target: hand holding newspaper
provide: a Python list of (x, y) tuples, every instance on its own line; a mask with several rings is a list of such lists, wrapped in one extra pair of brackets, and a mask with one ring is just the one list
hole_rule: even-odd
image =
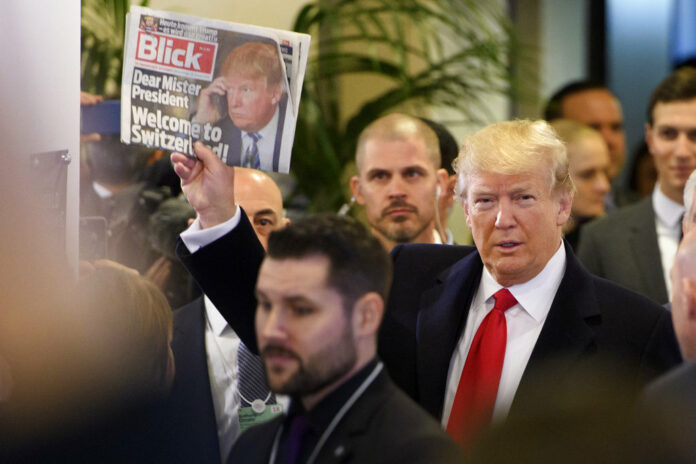
[(280, 30), (206, 19), (132, 6), (127, 16), (122, 86), (121, 139), (125, 143), (139, 144), (183, 153), (195, 158), (193, 143), (198, 140), (209, 146), (225, 164), (288, 173), (293, 142), (310, 41), (309, 35)]

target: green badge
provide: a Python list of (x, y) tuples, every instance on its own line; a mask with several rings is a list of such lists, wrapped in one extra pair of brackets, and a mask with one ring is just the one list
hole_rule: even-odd
[(249, 428), (253, 426), (270, 420), (283, 413), (283, 408), (280, 404), (264, 405), (260, 408), (258, 404), (253, 404), (252, 407), (245, 407), (239, 408), (238, 414), (241, 433), (245, 432)]

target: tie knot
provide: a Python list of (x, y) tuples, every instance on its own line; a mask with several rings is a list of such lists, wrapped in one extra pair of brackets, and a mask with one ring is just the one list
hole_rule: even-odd
[(493, 309), (495, 310), (506, 311), (518, 302), (508, 289), (502, 288), (494, 294), (495, 304)]
[(261, 137), (261, 134), (254, 132), (249, 132), (248, 135), (252, 140), (253, 142), (257, 142)]

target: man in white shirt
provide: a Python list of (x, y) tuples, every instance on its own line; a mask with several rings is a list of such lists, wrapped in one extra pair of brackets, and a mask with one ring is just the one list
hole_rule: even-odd
[[(480, 430), (494, 415), (501, 418), (514, 408), (550, 361), (564, 360), (564, 371), (555, 372), (559, 387), (566, 371), (583, 364), (596, 365), (608, 360), (626, 372), (636, 389), (648, 380), (681, 361), (668, 312), (647, 299), (587, 273), (562, 241), (562, 225), (568, 220), (574, 187), (569, 176), (566, 148), (546, 122), (514, 121), (494, 124), (465, 139), (458, 163), (458, 191), (477, 247), (445, 247), (427, 244), (399, 245), (393, 249), (394, 278), (379, 338), (379, 353), (396, 384), (446, 427), (455, 439), (464, 445), (470, 438), (459, 435), (460, 430)], [(202, 173), (224, 178), (224, 166), (212, 166), (209, 171), (186, 157), (172, 155), (185, 192), (205, 217), (203, 227), (221, 233), (195, 252), (178, 247), (179, 256), (211, 296), (224, 297), (224, 287), (205, 271), (219, 257), (245, 259), (245, 248), (234, 244), (240, 237), (234, 211), (218, 200), (223, 182), (199, 182)], [(253, 313), (237, 317), (233, 325), (242, 338), (254, 344)], [(469, 416), (478, 420), (474, 428), (462, 423)], [(496, 352), (496, 362), (486, 362), (485, 354)], [(464, 401), (467, 397), (487, 399), (480, 404)], [(478, 383), (485, 383), (485, 392), (479, 389)], [(495, 342), (495, 349), (489, 349), (488, 342)], [(478, 330), (485, 326), (483, 337)]]
[(670, 300), (671, 290), (669, 274), (681, 235), (681, 219), (684, 213), (683, 194), (685, 184), (689, 176), (696, 167), (696, 69), (684, 68), (671, 73), (653, 92), (648, 107), (648, 121), (645, 127), (646, 142), (654, 160), (658, 175), (657, 183), (651, 196), (585, 227), (582, 231), (578, 248), (578, 257), (590, 271), (640, 293), (662, 304)]
[[(206, 295), (177, 310), (174, 314), (174, 336), (172, 344), (175, 355), (177, 370), (171, 400), (177, 428), (185, 434), (178, 441), (182, 462), (226, 462), (233, 444), (248, 424), (240, 424), (239, 411), (242, 406), (239, 388), (239, 359), (240, 339)], [(234, 199), (245, 211), (259, 240), (265, 248), (271, 231), (285, 227), (290, 221), (284, 217), (281, 192), (271, 178), (262, 172), (243, 168), (235, 168)], [(278, 397), (279, 403), (286, 405), (286, 399)]]

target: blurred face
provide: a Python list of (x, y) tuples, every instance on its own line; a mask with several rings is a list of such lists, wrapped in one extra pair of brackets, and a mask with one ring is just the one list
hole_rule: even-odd
[(572, 210), (574, 216), (584, 218), (599, 216), (604, 214), (604, 199), (610, 188), (607, 172), (610, 166), (608, 151), (606, 145), (600, 137), (584, 137), (568, 145), (570, 164), (570, 172), (577, 189), (576, 195), (573, 199)]
[(281, 95), (280, 86), (273, 86), (267, 89), (265, 76), (251, 77), (239, 72), (232, 71), (229, 75), (225, 77), (226, 95), (229, 116), (233, 123), (240, 129), (247, 132), (255, 132), (261, 130), (269, 123), (273, 116)]
[(696, 250), (693, 233), (689, 233), (684, 237), (677, 257), (670, 273), (673, 291), (671, 313), (676, 336), (684, 358), (688, 360), (696, 358), (696, 277), (693, 262), (693, 255)]
[(602, 136), (609, 150), (610, 160), (610, 180), (614, 179), (620, 172), (625, 162), (625, 136), (623, 128), (623, 118), (621, 106), (617, 99), (609, 92), (603, 89), (592, 89), (570, 95), (565, 98), (562, 103), (562, 111), (563, 117), (589, 126), (597, 130)]
[(507, 286), (526, 282), (538, 274), (561, 245), (561, 229), (569, 217), (571, 200), (569, 194), (551, 196), (549, 179), (545, 169), (538, 169), (533, 172), (512, 175), (484, 172), (470, 174), (464, 204), (468, 224), (472, 232), (475, 244), (487, 269), (500, 285)]
[(351, 187), (357, 202), (365, 207), (367, 217), (373, 232), (381, 240), (385, 239), (398, 243), (432, 242), (435, 210), (435, 194), (438, 180), (435, 168), (427, 155), (424, 140), (417, 138), (412, 138), (405, 140), (389, 140), (373, 139), (366, 142), (359, 176), (351, 179)]
[(256, 290), (258, 302), (256, 317), (256, 329), (259, 347), (265, 366), (270, 388), (275, 392), (303, 397), (331, 389), (351, 375), (357, 361), (356, 346), (350, 321), (344, 312), (341, 295), (334, 289), (327, 287), (326, 280), (330, 262), (325, 256), (313, 256), (299, 259), (265, 259), (260, 270)]
[(696, 99), (686, 101), (680, 101), (664, 103), (657, 103), (653, 110), (653, 125), (646, 125), (646, 142), (655, 162), (661, 190), (669, 198), (678, 203), (683, 203), (683, 190), (687, 179), (696, 166)]
[(252, 224), (259, 240), (266, 249), (271, 232), (285, 227), (289, 222), (283, 215), (282, 197), (278, 188), (272, 180), (265, 175), (253, 170), (241, 168), (235, 168), (235, 183), (234, 188), (235, 202), (243, 208)]

